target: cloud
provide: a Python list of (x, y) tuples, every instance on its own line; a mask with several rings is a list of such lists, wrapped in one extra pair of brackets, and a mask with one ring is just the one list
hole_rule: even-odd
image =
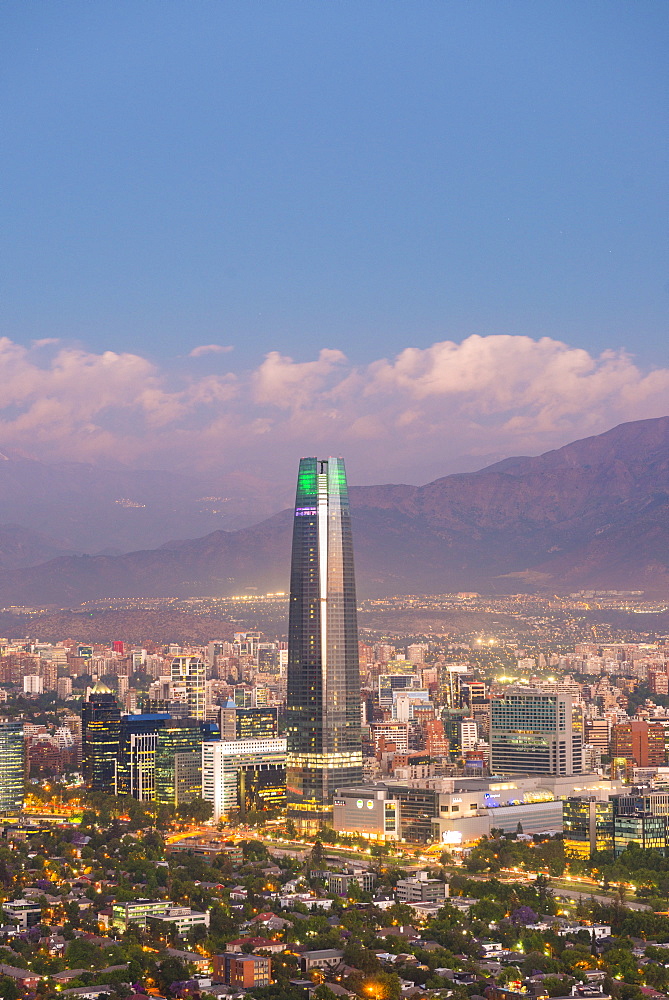
[[(46, 355), (38, 342), (29, 348), (0, 337), (0, 449), (17, 448), (46, 460), (70, 459), (217, 471), (261, 469), (265, 475), (290, 480), (299, 454), (345, 454), (354, 481), (425, 481), (455, 470), (466, 455), (469, 468), (488, 455), (535, 454), (608, 428), (622, 421), (662, 415), (668, 410), (669, 368), (643, 371), (625, 351), (606, 351), (596, 357), (581, 348), (548, 338), (472, 335), (459, 343), (444, 340), (425, 348), (408, 347), (393, 358), (381, 358), (365, 366), (355, 366), (341, 351), (324, 347), (315, 358), (302, 361), (272, 351), (251, 371), (194, 374), (167, 372), (139, 354), (89, 351), (57, 342)], [(194, 349), (204, 356), (218, 344)]]
[(198, 358), (208, 354), (223, 353), (227, 353), (233, 350), (233, 346), (231, 345), (207, 344), (209, 345), (201, 345), (194, 348), (189, 352), (188, 357), (194, 358)]

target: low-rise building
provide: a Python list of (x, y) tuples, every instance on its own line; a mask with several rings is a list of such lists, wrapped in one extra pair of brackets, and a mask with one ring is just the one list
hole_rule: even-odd
[(264, 956), (227, 952), (213, 956), (214, 976), (222, 980), (227, 985), (243, 989), (271, 986), (271, 958)]
[(448, 884), (438, 879), (430, 878), (427, 872), (420, 872), (414, 877), (409, 877), (398, 881), (396, 887), (396, 896), (398, 902), (408, 903), (421, 902), (443, 903), (448, 894)]
[(25, 930), (40, 923), (41, 919), (42, 911), (40, 904), (33, 900), (24, 899), (4, 902), (2, 907), (8, 921), (16, 925), (20, 929)]
[(167, 907), (162, 913), (147, 914), (147, 923), (157, 926), (175, 925), (178, 937), (184, 937), (196, 926), (209, 927), (210, 919), (209, 911), (194, 911), (190, 907), (172, 906)]
[(318, 968), (334, 968), (343, 962), (343, 952), (335, 949), (322, 949), (303, 952), (301, 956), (301, 969), (303, 974), (308, 973), (311, 969)]
[(346, 895), (351, 885), (356, 883), (362, 891), (371, 892), (377, 879), (374, 873), (363, 869), (348, 869), (340, 872), (320, 871), (314, 871), (310, 872), (311, 877), (320, 879), (324, 881), (328, 890), (338, 895)]
[(3, 963), (0, 963), (0, 976), (8, 977), (27, 990), (35, 989), (38, 985), (42, 977), (28, 969), (14, 967)]
[(277, 954), (285, 951), (286, 945), (282, 942), (262, 937), (243, 937), (226, 943), (225, 952), (234, 953), (240, 953), (246, 946), (251, 948), (253, 952), (266, 951), (271, 954)]
[(194, 967), (198, 973), (209, 973), (212, 962), (208, 956), (197, 953), (171, 948), (167, 948), (166, 953), (169, 957), (176, 958)]
[(141, 899), (129, 902), (118, 902), (113, 904), (110, 925), (125, 931), (131, 923), (136, 923), (145, 928), (149, 920), (158, 924), (175, 924), (179, 936), (183, 936), (194, 927), (201, 925), (208, 927), (210, 918), (209, 911), (202, 912), (194, 911), (189, 907), (176, 905), (170, 902)]

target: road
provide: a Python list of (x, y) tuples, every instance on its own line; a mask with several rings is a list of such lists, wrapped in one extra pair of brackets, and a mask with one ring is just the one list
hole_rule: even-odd
[[(610, 896), (593, 893), (587, 890), (583, 892), (577, 889), (554, 888), (552, 882), (549, 882), (549, 890), (556, 896), (563, 898), (567, 898), (576, 901), (581, 897), (586, 901), (591, 898), (601, 903), (609, 905), (615, 900)], [(625, 900), (624, 903), (625, 908), (642, 911), (649, 911), (652, 909), (648, 905), (634, 901)]]

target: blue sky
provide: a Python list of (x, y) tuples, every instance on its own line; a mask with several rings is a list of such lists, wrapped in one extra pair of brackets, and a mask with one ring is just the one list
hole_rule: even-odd
[[(617, 367), (607, 392), (584, 396), (585, 424), (571, 393), (567, 414), (541, 417), (536, 406), (513, 413), (513, 402), (480, 420), (474, 393), (466, 408), (419, 416), (438, 434), (454, 418), (462, 430), (461, 448), (443, 449), (443, 466), (563, 443), (582, 426), (594, 432), (616, 420), (663, 413), (664, 381), (642, 382), (653, 369), (666, 369), (669, 304), (667, 114), (669, 7), (664, 1), (441, 2), (254, 2), (38, 2), (10, 0), (0, 6), (0, 90), (3, 113), (0, 285), (0, 333), (12, 344), (4, 378), (17, 378), (10, 409), (0, 421), (0, 442), (43, 456), (52, 449), (48, 425), (76, 392), (76, 364), (86, 380), (107, 351), (137, 358), (133, 372), (172, 401), (160, 419), (184, 445), (180, 460), (193, 453), (189, 432), (206, 428), (226, 462), (239, 462), (229, 437), (258, 440), (258, 455), (274, 435), (290, 450), (302, 445), (278, 420), (295, 380), (267, 382), (268, 353), (292, 359), (296, 380), (313, 388), (323, 421), (336, 405), (355, 410), (349, 423), (314, 433), (318, 445), (364, 458), (365, 446), (352, 444), (350, 426), (363, 420), (361, 440), (370, 442), (388, 414), (355, 409), (354, 400), (375, 398), (378, 367), (435, 344), (492, 341), (522, 384), (525, 338), (588, 353), (599, 384), (611, 374), (602, 352), (631, 352), (632, 390)], [(60, 428), (63, 454), (105, 461), (114, 450), (132, 462), (157, 464), (173, 454), (149, 436), (131, 443), (131, 398), (92, 415), (90, 399)], [(325, 350), (342, 352), (337, 384), (302, 380)], [(16, 373), (16, 350), (26, 348), (35, 369), (50, 375), (38, 391), (54, 405), (35, 410), (35, 379)], [(410, 439), (395, 474), (420, 480), (425, 464)], [(408, 428), (426, 391), (414, 383), (400, 410)], [(228, 410), (234, 382), (237, 401), (234, 419)], [(58, 381), (66, 357), (70, 381)], [(210, 344), (232, 350), (195, 351)]]

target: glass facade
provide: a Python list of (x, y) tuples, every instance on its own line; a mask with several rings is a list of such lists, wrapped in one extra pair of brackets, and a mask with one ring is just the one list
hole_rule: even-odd
[(82, 705), (82, 754), (84, 778), (90, 789), (112, 795), (115, 794), (117, 761), (119, 750), (120, 728), (120, 708), (112, 692), (99, 681), (92, 689), (88, 699)]
[(290, 592), (287, 712), (288, 759), (287, 763), (288, 814), (303, 828), (317, 828), (331, 821), (334, 789), (359, 784), (362, 779), (361, 711), (356, 602), (350, 510), (344, 464), (341, 458), (305, 458), (300, 461), (294, 518)]
[(119, 747), (116, 776), (116, 795), (129, 795), (141, 801), (153, 801), (155, 794), (155, 764), (159, 730), (170, 720), (169, 714), (144, 714), (140, 715), (126, 715), (121, 718)]
[(614, 815), (614, 851), (616, 857), (622, 853), (630, 843), (634, 843), (643, 849), (655, 849), (665, 853), (668, 845), (667, 837), (669, 819), (665, 816), (657, 816), (642, 813), (631, 815)]
[(24, 762), (25, 756), (23, 726), (21, 721), (0, 720), (0, 813), (13, 812), (22, 808), (24, 787)]
[(238, 709), (236, 713), (235, 726), (237, 739), (268, 739), (276, 737), (278, 732), (277, 709), (272, 707), (252, 708)]
[(502, 695), (491, 699), (491, 755), (493, 772), (499, 774), (538, 773), (568, 776), (583, 773), (583, 740), (582, 711), (581, 705), (575, 704), (570, 694), (559, 692), (553, 693), (528, 688), (509, 690)]
[(587, 799), (569, 798), (563, 802), (563, 822), (565, 851), (568, 855), (588, 859), (593, 851), (609, 851), (613, 849), (614, 815), (614, 805), (612, 801), (591, 801)]
[(202, 724), (195, 720), (171, 720), (158, 730), (155, 757), (155, 800), (161, 804), (177, 807), (188, 802), (201, 795), (201, 746), (203, 738)]

